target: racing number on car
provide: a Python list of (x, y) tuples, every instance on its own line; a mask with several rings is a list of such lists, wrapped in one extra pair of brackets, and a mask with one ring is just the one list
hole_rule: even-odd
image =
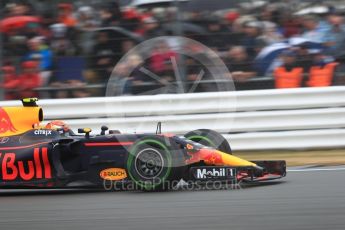
[(31, 160), (17, 160), (17, 155), (13, 152), (0, 153), (1, 169), (1, 176), (0, 178), (4, 181), (13, 181), (19, 179), (21, 179), (25, 181), (29, 181), (35, 179), (50, 179), (52, 178), (50, 162), (48, 156), (48, 150), (45, 146), (41, 148), (34, 148), (33, 155)]

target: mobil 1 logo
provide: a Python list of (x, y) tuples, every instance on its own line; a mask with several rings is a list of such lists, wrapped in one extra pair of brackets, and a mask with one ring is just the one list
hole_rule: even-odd
[(235, 168), (227, 167), (205, 166), (203, 167), (195, 167), (191, 168), (191, 173), (195, 180), (232, 180), (236, 178), (236, 170)]

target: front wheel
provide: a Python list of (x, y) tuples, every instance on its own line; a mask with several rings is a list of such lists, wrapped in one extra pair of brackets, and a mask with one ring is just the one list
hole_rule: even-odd
[(193, 141), (209, 147), (212, 147), (218, 150), (226, 153), (231, 155), (232, 151), (230, 146), (227, 140), (219, 133), (213, 130), (207, 129), (200, 129), (192, 131), (184, 135), (186, 138)]
[(135, 142), (129, 151), (127, 159), (127, 169), (129, 176), (139, 190), (152, 191), (173, 189), (172, 188), (181, 180), (184, 166), (184, 155), (181, 149), (169, 138), (157, 136), (151, 136), (142, 138)]

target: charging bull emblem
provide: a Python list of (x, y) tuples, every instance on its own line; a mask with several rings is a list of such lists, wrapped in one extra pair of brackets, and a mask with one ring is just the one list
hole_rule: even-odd
[(191, 164), (196, 163), (202, 161), (207, 165), (226, 166), (246, 167), (250, 166), (254, 167), (258, 166), (254, 163), (237, 157), (220, 151), (215, 149), (203, 148), (205, 149), (201, 149), (196, 152), (188, 152), (188, 155), (191, 157), (185, 161), (187, 164)]
[(12, 123), (10, 118), (7, 113), (3, 108), (0, 108), (0, 134), (5, 133), (9, 131), (12, 132), (16, 132), (17, 130)]

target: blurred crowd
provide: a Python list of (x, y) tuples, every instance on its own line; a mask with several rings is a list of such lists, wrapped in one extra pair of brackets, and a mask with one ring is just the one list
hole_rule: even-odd
[[(2, 43), (2, 71), (4, 78), (3, 86), (6, 90), (6, 99), (13, 99), (38, 96), (49, 98), (62, 98), (96, 96), (104, 96), (104, 86), (111, 76), (115, 75), (115, 83), (122, 87), (122, 93), (135, 95), (135, 87), (142, 85), (167, 84), (176, 82), (173, 59), (183, 60), (185, 67), (185, 82), (192, 82), (198, 80), (198, 74), (202, 68), (202, 64), (187, 57), (181, 58), (178, 53), (168, 41), (162, 40), (149, 49), (150, 54), (148, 59), (140, 54), (133, 54), (113, 72), (114, 67), (123, 56), (137, 44), (148, 39), (166, 35), (181, 35), (194, 39), (209, 47), (222, 58), (236, 84), (250, 84), (252, 80), (272, 79), (275, 88), (317, 87), (343, 84), (345, 77), (345, 28), (344, 13), (337, 4), (317, 5), (319, 10), (310, 7), (310, 12), (299, 12), (301, 1), (261, 1), (260, 5), (245, 6), (229, 4), (229, 9), (199, 9), (196, 1), (194, 9), (180, 10), (174, 5), (143, 8), (132, 6), (120, 6), (117, 0), (103, 2), (67, 2), (57, 1), (54, 6), (48, 1), (37, 1), (37, 4), (31, 4), (26, 1), (6, 1), (2, 13), (1, 27)], [(198, 91), (208, 91), (207, 87), (200, 87)]]

